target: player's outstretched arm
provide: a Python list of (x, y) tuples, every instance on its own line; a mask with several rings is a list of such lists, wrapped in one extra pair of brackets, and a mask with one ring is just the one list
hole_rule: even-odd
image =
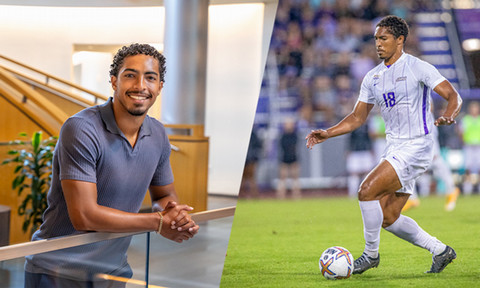
[(355, 106), (352, 112), (337, 124), (325, 130), (321, 129), (316, 130), (312, 130), (306, 137), (307, 142), (306, 144), (307, 148), (312, 149), (314, 145), (318, 144), (323, 142), (329, 138), (334, 137), (352, 132), (359, 127), (364, 124), (371, 110), (375, 106), (372, 104), (368, 104), (364, 102), (358, 101)]
[(445, 111), (442, 116), (436, 119), (434, 123), (436, 126), (445, 125), (450, 125), (456, 123), (455, 118), (461, 110), (462, 103), (462, 99), (458, 93), (447, 79), (439, 84), (434, 88), (434, 91), (444, 98), (448, 103)]

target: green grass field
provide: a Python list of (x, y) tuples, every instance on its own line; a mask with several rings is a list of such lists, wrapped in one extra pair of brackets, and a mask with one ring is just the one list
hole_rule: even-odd
[(456, 210), (446, 213), (443, 208), (444, 197), (434, 197), (422, 198), (420, 206), (404, 213), (417, 221), (422, 228), (456, 250), (457, 258), (440, 274), (424, 274), (431, 267), (431, 254), (427, 251), (398, 238), (382, 228), (380, 248), (381, 261), (379, 267), (343, 280), (325, 280), (321, 274), (318, 265), (319, 257), (325, 249), (331, 246), (342, 246), (348, 249), (356, 259), (364, 249), (363, 228), (360, 209), (356, 200), (345, 198), (320, 198), (296, 200), (242, 200), (238, 201), (220, 287), (409, 287), (480, 287), (480, 196), (475, 195), (468, 197), (459, 197)]

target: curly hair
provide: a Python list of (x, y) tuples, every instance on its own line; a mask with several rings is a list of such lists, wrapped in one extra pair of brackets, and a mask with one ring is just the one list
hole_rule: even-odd
[(160, 81), (164, 82), (164, 80), (166, 69), (166, 61), (164, 56), (153, 47), (151, 45), (134, 43), (129, 46), (124, 46), (120, 49), (118, 51), (114, 57), (113, 62), (110, 66), (110, 73), (109, 71), (110, 76), (114, 76), (117, 77), (119, 72), (120, 67), (122, 66), (126, 57), (131, 56), (142, 54), (143, 55), (151, 56), (158, 60), (159, 66), (159, 77)]
[(405, 20), (397, 16), (391, 15), (388, 16), (386, 16), (375, 26), (378, 27), (385, 27), (389, 33), (390, 33), (396, 38), (397, 38), (403, 35), (404, 37), (404, 44), (405, 42), (409, 32), (409, 27)]

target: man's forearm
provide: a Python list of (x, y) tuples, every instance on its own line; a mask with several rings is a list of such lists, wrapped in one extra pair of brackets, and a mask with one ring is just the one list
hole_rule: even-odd
[(444, 113), (444, 117), (450, 117), (455, 118), (459, 113), (461, 109), (462, 104), (462, 100), (459, 94), (455, 93), (455, 95), (449, 97), (448, 102), (446, 109)]
[(346, 134), (352, 132), (363, 124), (363, 122), (358, 119), (357, 118), (353, 113), (351, 113), (348, 115), (342, 120), (337, 124), (331, 127), (326, 130), (328, 132), (329, 138), (338, 136)]
[(169, 195), (164, 197), (163, 197), (154, 201), (152, 201), (152, 210), (155, 211), (163, 211), (169, 202), (174, 202), (178, 203), (178, 197), (177, 199), (176, 195)]
[(152, 207), (153, 211), (161, 211), (165, 210), (166, 207), (169, 202), (176, 202), (178, 205), (178, 198), (173, 183), (170, 184), (161, 186), (150, 186), (149, 189), (150, 194), (152, 202)]

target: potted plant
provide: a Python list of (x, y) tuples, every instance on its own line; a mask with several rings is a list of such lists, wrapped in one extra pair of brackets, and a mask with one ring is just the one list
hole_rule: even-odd
[[(28, 191), (18, 208), (18, 214), (25, 217), (22, 228), (25, 233), (30, 226), (30, 234), (34, 233), (42, 223), (42, 216), (44, 211), (47, 207), (47, 194), (50, 187), (51, 179), (53, 151), (57, 141), (57, 137), (51, 137), (45, 140), (42, 139), (42, 132), (38, 131), (32, 135), (31, 142), (27, 142), (20, 140), (11, 141), (10, 145), (20, 146), (24, 149), (13, 150), (9, 150), (8, 154), (13, 156), (13, 158), (4, 160), (2, 165), (10, 163), (16, 163), (14, 170), (15, 177), (12, 183), (12, 189), (17, 191), (19, 197), (25, 189)], [(20, 137), (27, 137), (27, 133), (21, 133)]]

